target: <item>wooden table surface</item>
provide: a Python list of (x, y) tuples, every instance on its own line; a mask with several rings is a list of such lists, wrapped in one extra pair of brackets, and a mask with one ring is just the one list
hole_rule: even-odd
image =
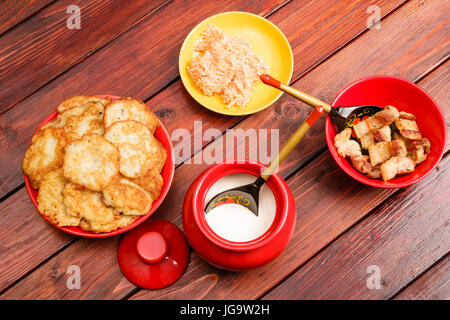
[[(79, 238), (60, 231), (40, 217), (26, 193), (20, 164), (29, 141), (37, 126), (64, 98), (78, 94), (105, 94), (140, 97), (157, 114), (170, 132), (182, 127), (193, 133), (195, 120), (202, 120), (203, 129), (216, 128), (226, 135), (226, 128), (279, 128), (281, 145), (311, 110), (286, 94), (264, 111), (249, 116), (229, 117), (213, 113), (197, 104), (188, 94), (180, 81), (177, 62), (181, 43), (192, 28), (202, 20), (219, 12), (241, 10), (264, 16), (278, 26), (291, 43), (295, 64), (291, 85), (330, 102), (344, 86), (357, 79), (374, 74), (386, 74), (406, 78), (418, 84), (434, 97), (450, 123), (449, 68), (450, 2), (443, 0), (285, 0), (235, 1), (173, 0), (108, 0), (2, 0), (0, 7), (0, 299), (428, 299), (433, 298), (450, 299), (450, 213), (449, 209), (450, 166), (447, 152), (438, 166), (427, 178), (413, 186), (394, 190), (370, 188), (351, 179), (335, 164), (326, 147), (323, 116), (279, 169), (295, 196), (298, 212), (297, 225), (289, 245), (278, 258), (267, 265), (251, 271), (238, 273), (220, 270), (206, 263), (191, 249), (188, 269), (177, 282), (162, 290), (141, 290), (124, 278), (116, 262), (116, 249), (120, 236), (102, 239)], [(182, 200), (190, 184), (208, 165), (204, 164), (182, 164), (177, 166), (173, 183), (165, 201), (152, 217), (166, 219), (181, 227)], [(81, 29), (68, 29), (66, 25), (69, 5), (78, 5), (81, 10)], [(81, 272), (81, 288), (71, 290), (66, 286), (70, 265), (79, 265)], [(379, 268), (382, 287), (373, 289), (365, 283), (371, 275), (370, 266)], [(372, 12), (370, 5), (378, 6), (381, 16), (380, 28), (367, 28)], [(183, 157), (187, 160), (203, 151), (198, 147)], [(212, 148), (221, 140), (203, 142), (202, 148)], [(248, 146), (246, 153), (249, 157), (258, 151), (257, 146)]]

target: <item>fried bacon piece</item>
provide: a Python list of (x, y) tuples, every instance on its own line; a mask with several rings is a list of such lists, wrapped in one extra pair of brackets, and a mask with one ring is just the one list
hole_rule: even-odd
[(351, 135), (351, 131), (352, 132), (350, 128), (345, 129), (335, 136), (334, 141), (335, 146), (337, 149), (338, 154), (342, 156), (342, 157), (361, 156), (361, 149), (359, 143), (354, 140), (350, 140)]
[(395, 107), (391, 106), (387, 106), (387, 107), (368, 118), (360, 122), (353, 126), (353, 129), (357, 138), (361, 140), (361, 137), (370, 132), (391, 124), (399, 118), (399, 112)]
[(396, 175), (410, 173), (414, 171), (414, 164), (413, 160), (408, 157), (401, 156), (399, 157), (393, 157), (385, 162), (380, 166), (381, 176), (384, 181), (392, 180)]
[(356, 170), (364, 174), (368, 174), (372, 172), (373, 167), (370, 161), (369, 156), (365, 155), (354, 155), (350, 157), (352, 165)]
[(422, 138), (422, 139), (414, 141), (413, 144), (415, 148), (418, 148), (423, 147), (424, 151), (426, 154), (430, 153), (431, 148), (431, 144), (428, 138)]
[(391, 141), (391, 131), (390, 126), (386, 125), (380, 129), (372, 132), (369, 132), (361, 137), (360, 141), (363, 149), (368, 149), (369, 146), (376, 143), (381, 142)]
[(359, 144), (355, 141), (350, 139), (352, 130), (349, 128), (347, 128), (335, 136), (335, 145), (339, 154), (344, 157), (349, 157), (351, 161), (354, 168), (358, 171), (364, 174), (369, 174), (372, 170), (372, 166), (369, 157), (361, 154), (361, 149)]
[(371, 172), (367, 174), (368, 177), (374, 179), (380, 179), (381, 177), (381, 173), (380, 166), (376, 166), (375, 168), (374, 166)]
[(418, 140), (422, 138), (422, 136), (418, 126), (416, 122), (416, 118), (414, 115), (404, 112), (400, 112), (400, 116), (396, 121), (395, 119), (395, 124), (401, 135), (406, 138), (412, 140)]
[(382, 163), (386, 161), (392, 157), (404, 157), (407, 155), (407, 151), (405, 143), (401, 140), (393, 140), (395, 141), (377, 143), (369, 147), (369, 154), (372, 166), (376, 167), (375, 166)]
[(429, 153), (431, 148), (431, 144), (429, 140), (426, 138), (421, 138), (423, 139), (413, 141), (413, 148), (409, 154), (409, 156), (413, 161), (416, 165), (426, 160), (427, 156)]

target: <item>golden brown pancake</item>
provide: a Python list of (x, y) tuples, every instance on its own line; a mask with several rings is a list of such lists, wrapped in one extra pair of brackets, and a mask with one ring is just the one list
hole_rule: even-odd
[(63, 168), (64, 176), (70, 181), (78, 184), (95, 191), (100, 191), (107, 187), (109, 184), (113, 183), (118, 176), (119, 164), (119, 153), (116, 147), (101, 136), (97, 134), (84, 135), (81, 140), (75, 140), (69, 143), (65, 149)]
[(73, 216), (84, 220), (90, 223), (97, 223), (104, 224), (111, 223), (120, 215), (113, 208), (106, 206), (102, 199), (102, 194), (99, 192), (90, 190), (76, 184), (70, 182), (63, 188), (63, 193), (64, 203), (69, 214)]
[(38, 133), (33, 136), (32, 142), (26, 151), (22, 164), (23, 170), (30, 180), (33, 188), (38, 189), (43, 179), (46, 174), (61, 167), (63, 162), (64, 147), (65, 147), (67, 141), (64, 135), (64, 130), (60, 128), (47, 127), (49, 128), (40, 129)]
[(148, 191), (127, 179), (122, 177), (123, 178), (118, 179), (116, 183), (110, 185), (103, 190), (103, 202), (109, 206), (114, 207), (119, 212), (128, 215), (143, 215), (148, 213), (154, 200), (153, 196)]
[(61, 168), (45, 175), (40, 187), (37, 199), (39, 212), (48, 217), (52, 223), (58, 226), (76, 226), (79, 224), (80, 218), (75, 217), (67, 212), (64, 202), (63, 193), (62, 194), (64, 188), (69, 181), (65, 179), (62, 173), (62, 169)]
[(160, 143), (152, 134), (144, 124), (133, 120), (114, 122), (106, 131), (104, 137), (113, 144), (118, 147), (120, 154), (120, 173), (126, 177), (131, 178), (135, 178), (140, 176), (152, 169), (162, 167), (161, 165), (165, 156), (165, 150)]
[(72, 108), (82, 106), (88, 103), (97, 103), (102, 105), (105, 106), (110, 103), (110, 100), (91, 96), (87, 96), (79, 95), (80, 96), (75, 96), (68, 98), (61, 102), (61, 104), (57, 107), (57, 111), (60, 113)]
[(110, 127), (114, 122), (128, 120), (134, 120), (142, 123), (147, 126), (151, 133), (154, 133), (159, 124), (159, 120), (148, 108), (142, 101), (137, 99), (131, 98), (122, 98), (111, 103), (105, 108), (104, 123), (106, 128)]

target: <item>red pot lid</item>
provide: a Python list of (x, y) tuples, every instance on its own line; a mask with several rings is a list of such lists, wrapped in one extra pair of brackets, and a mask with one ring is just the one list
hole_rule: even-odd
[(170, 222), (158, 219), (152, 219), (127, 232), (119, 242), (117, 254), (119, 266), (125, 277), (131, 282), (137, 286), (147, 289), (156, 289), (165, 287), (171, 284), (180, 278), (187, 266), (189, 253), (188, 245), (184, 236), (180, 229)]

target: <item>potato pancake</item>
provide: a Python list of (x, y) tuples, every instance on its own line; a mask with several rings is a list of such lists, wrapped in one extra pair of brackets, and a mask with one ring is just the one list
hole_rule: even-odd
[(63, 165), (63, 172), (65, 177), (72, 182), (76, 183), (94, 191), (101, 191), (114, 181), (118, 177), (119, 165), (119, 153), (117, 148), (101, 136), (97, 134), (84, 135), (81, 140), (75, 140), (69, 143), (65, 149)]
[(74, 96), (63, 100), (57, 108), (57, 111), (60, 113), (72, 108), (82, 106), (88, 103), (97, 103), (103, 106), (103, 107), (110, 103), (111, 101), (112, 100), (100, 98), (92, 96), (86, 96), (80, 95), (78, 96)]
[(105, 139), (109, 141), (119, 148), (120, 156), (120, 166), (119, 170), (122, 175), (129, 178), (135, 178), (143, 175), (151, 169), (161, 167), (162, 160), (165, 155), (165, 151), (160, 142), (156, 139), (145, 125), (139, 122), (132, 120), (114, 122), (106, 131), (104, 135)]
[(32, 142), (26, 151), (22, 164), (23, 171), (29, 178), (33, 188), (38, 189), (43, 179), (46, 174), (59, 168), (62, 167), (64, 150), (67, 142), (62, 128), (57, 128), (49, 127), (40, 130), (32, 137)]
[(110, 185), (103, 190), (103, 200), (106, 205), (113, 207), (119, 212), (128, 215), (143, 215), (148, 213), (151, 208), (154, 198), (148, 191), (136, 184), (125, 178), (121, 178), (115, 183)]
[(64, 188), (69, 181), (65, 179), (62, 173), (62, 169), (59, 169), (46, 174), (42, 182), (37, 199), (39, 211), (44, 215), (47, 216), (52, 223), (58, 226), (76, 226), (79, 224), (80, 218), (75, 217), (67, 212), (64, 202), (63, 193), (62, 194)]
[(76, 184), (70, 182), (63, 188), (63, 199), (68, 213), (73, 216), (85, 220), (90, 223), (98, 223), (102, 224), (111, 223), (120, 215), (114, 209), (105, 205), (102, 200), (102, 193), (90, 190)]
[(151, 133), (154, 133), (159, 124), (159, 120), (148, 108), (143, 102), (137, 99), (129, 98), (122, 98), (124, 99), (117, 100), (108, 105), (105, 109), (104, 119), (104, 124), (106, 128), (110, 127), (114, 122), (126, 120), (134, 120), (142, 123), (147, 126)]

